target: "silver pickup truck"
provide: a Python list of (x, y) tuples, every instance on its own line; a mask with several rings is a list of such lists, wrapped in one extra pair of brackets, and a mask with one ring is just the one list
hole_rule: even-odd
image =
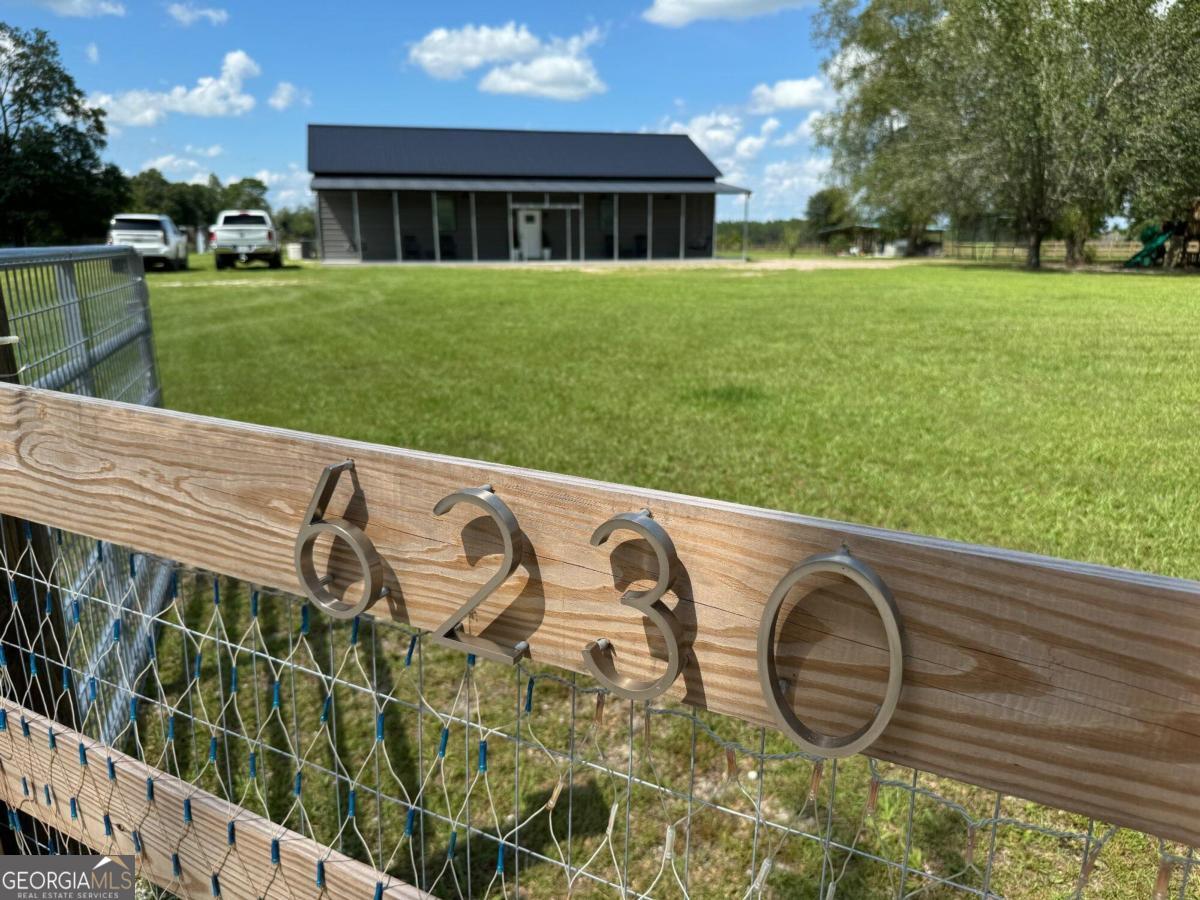
[(217, 269), (232, 267), (239, 261), (261, 260), (267, 262), (271, 268), (279, 268), (282, 264), (278, 235), (269, 214), (262, 210), (225, 210), (218, 214), (216, 224), (209, 230), (208, 243), (213, 252)]

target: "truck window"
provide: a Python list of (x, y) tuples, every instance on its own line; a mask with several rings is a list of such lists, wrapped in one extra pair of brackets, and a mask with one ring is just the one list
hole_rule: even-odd
[(144, 219), (122, 218), (118, 217), (113, 220), (111, 228), (116, 231), (138, 231), (155, 232), (164, 230), (164, 225), (160, 220)]
[(250, 214), (228, 214), (222, 220), (221, 225), (258, 225), (263, 226), (267, 225), (266, 217), (262, 215)]

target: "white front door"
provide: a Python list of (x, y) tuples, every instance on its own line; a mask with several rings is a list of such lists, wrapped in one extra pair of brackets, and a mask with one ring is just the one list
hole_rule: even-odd
[(518, 219), (518, 244), (522, 258), (526, 260), (542, 259), (542, 211), (534, 209), (522, 209), (517, 211)]

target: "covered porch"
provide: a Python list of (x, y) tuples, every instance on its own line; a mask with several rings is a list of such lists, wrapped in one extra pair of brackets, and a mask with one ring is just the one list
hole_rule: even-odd
[(585, 182), (318, 176), (312, 183), (318, 199), (318, 243), (321, 259), (331, 262), (552, 261), (661, 260), (709, 259), (714, 256), (716, 194), (742, 194), (748, 215), (748, 190), (709, 181), (665, 181)]

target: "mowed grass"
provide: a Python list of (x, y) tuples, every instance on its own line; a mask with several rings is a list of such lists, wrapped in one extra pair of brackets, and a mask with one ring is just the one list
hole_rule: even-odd
[[(1195, 449), (1200, 283), (1186, 279), (1044, 274), (935, 265), (839, 271), (667, 270), (598, 267), (595, 271), (308, 267), (151, 274), (150, 284), (165, 403), (172, 408), (538, 468), (1182, 576), (1200, 576)], [(690, 722), (655, 718), (652, 758), (637, 751), (643, 775), (752, 814), (752, 758), (737, 759), (740, 781), (730, 781), (723, 750), (701, 739), (695, 785), (689, 785)], [(1072, 897), (1079, 871), (1080, 846), (1018, 829), (1000, 829), (991, 887), (1009, 897)], [(914, 806), (910, 867), (981, 887), (988, 835), (973, 836), (947, 808), (921, 797)], [(706, 812), (693, 820), (692, 896), (739, 896), (751, 881), (753, 830)], [(1158, 854), (1153, 839), (1123, 831), (1101, 854), (1085, 897), (1142, 898), (1152, 891)], [(685, 808), (638, 790), (631, 799), (631, 876), (643, 888), (660, 868), (665, 827)], [(592, 724), (594, 697), (581, 694), (581, 756), (621, 768), (629, 727), (641, 747), (641, 712), (613, 702), (601, 725)], [(592, 773), (576, 772), (575, 865), (600, 846), (612, 801), (624, 802), (624, 788)], [(779, 854), (766, 886), (769, 897), (816, 897), (822, 878), (821, 854), (811, 843), (793, 841)], [(904, 859), (909, 795), (886, 787), (858, 845), (887, 859)], [(806, 804), (811, 766), (769, 762), (764, 773), (765, 815), (780, 821)], [(839, 768), (834, 839), (853, 842), (868, 783), (861, 758)], [(351, 770), (371, 752), (372, 712), (339, 694), (339, 752)], [(388, 738), (405, 782), (417, 778), (414, 747), (434, 756), (438, 735), (399, 714), (388, 719)], [(426, 696), (448, 710), (464, 672), (461, 656), (436, 650), (425, 661)], [(881, 864), (851, 862), (837, 897), (894, 896), (899, 878)], [(401, 630), (381, 629), (382, 677), (397, 698), (415, 702)], [(568, 693), (548, 682), (538, 688), (534, 719), (542, 738), (564, 747)], [(561, 773), (526, 746), (522, 749), (522, 818), (533, 811)], [(311, 667), (331, 673), (347, 648), (345, 631), (315, 617)], [(1050, 827), (1086, 831), (1086, 820), (1006, 798), (1000, 814)], [(920, 785), (962, 803), (976, 819), (993, 814), (994, 795), (923, 775)], [(566, 885), (554, 866), (522, 861), (521, 887), (530, 896), (562, 896)], [(485, 699), (518, 694), (511, 671), (482, 663), (473, 674)], [(159, 654), (168, 695), (180, 697), (188, 681), (168, 661), (187, 657), (172, 631)], [(331, 841), (339, 819), (328, 787), (312, 792), (317, 836)], [(274, 609), (263, 639), (279, 653), (296, 637), (292, 615)], [(494, 846), (478, 843), (470, 880), (480, 891), (494, 874)], [(246, 628), (246, 599), (232, 586), (221, 604), (233, 635)], [(511, 798), (513, 751), (493, 747), (492, 780)], [(207, 620), (207, 587), (186, 594), (182, 618), (195, 629)], [(815, 804), (796, 823), (809, 830), (827, 825), (828, 771)], [(756, 748), (755, 730), (708, 716), (723, 736)], [(448, 849), (449, 828), (431, 825), (427, 840), (435, 871)], [(310, 676), (299, 686), (300, 710), (318, 711), (324, 688)], [(511, 703), (484, 703), (485, 725), (511, 728)], [(223, 676), (206, 650), (206, 692), (214, 709)], [(453, 735), (457, 772), (473, 764), (473, 741)], [(285, 810), (291, 772), (278, 770), (268, 791)], [(538, 852), (556, 856), (543, 816), (531, 843)], [(402, 809), (382, 815), (388, 849), (402, 826)], [(484, 831), (510, 828), (477, 808), (472, 819)], [(679, 897), (669, 875), (654, 892)], [(601, 873), (615, 879), (617, 870), (601, 856)], [(768, 753), (791, 747), (772, 735)], [(513, 815), (510, 799), (500, 800), (499, 815)], [(884, 766), (884, 775), (904, 779), (908, 772)], [(402, 857), (395, 874), (416, 876)], [(366, 800), (359, 817), (376, 827)], [(956, 896), (936, 887), (921, 896)], [(436, 893), (454, 895), (447, 877)]]

